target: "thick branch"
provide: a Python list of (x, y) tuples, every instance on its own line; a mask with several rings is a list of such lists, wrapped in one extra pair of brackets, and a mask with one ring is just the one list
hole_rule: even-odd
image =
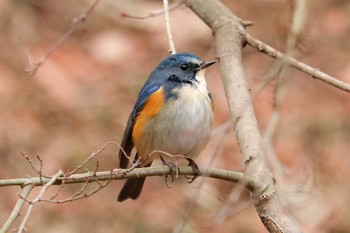
[[(124, 169), (116, 169), (112, 171), (105, 171), (93, 173), (74, 174), (68, 177), (60, 177), (51, 185), (61, 185), (64, 179), (64, 184), (82, 183), (91, 182), (114, 180), (120, 180), (128, 178), (132, 178), (154, 176), (159, 176), (168, 175), (172, 172), (168, 166), (156, 166), (154, 167), (140, 168), (136, 168), (126, 173)], [(222, 169), (206, 168), (200, 168), (200, 172), (199, 176), (208, 177), (219, 179), (241, 184), (246, 187), (250, 190), (254, 190), (257, 184), (252, 180), (248, 177), (241, 173)], [(34, 186), (42, 186), (48, 183), (52, 179), (43, 177), (35, 177), (31, 178), (24, 178), (14, 179), (0, 180), (0, 186), (22, 186), (30, 183)], [(178, 175), (188, 175), (186, 176), (194, 175), (194, 172), (192, 168), (187, 166), (180, 166), (179, 168)]]
[(200, 1), (202, 0), (187, 0), (186, 4), (211, 28), (216, 39), (217, 53), (220, 62), (219, 65), (231, 114), (231, 118), (236, 135), (244, 161), (245, 170), (245, 174), (253, 179), (260, 186), (252, 192), (252, 197), (257, 211), (266, 228), (271, 232), (302, 232), (283, 212), (277, 198), (274, 182), (267, 164), (263, 141), (261, 137), (256, 119), (248, 86), (244, 74), (241, 57), (242, 43), (242, 39), (239, 31), (244, 30), (240, 20), (224, 5), (220, 1), (214, 0)]

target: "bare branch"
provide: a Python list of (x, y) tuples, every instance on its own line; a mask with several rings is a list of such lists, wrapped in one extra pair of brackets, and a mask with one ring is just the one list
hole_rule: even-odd
[[(27, 185), (24, 187), (31, 187), (26, 189), (29, 195), (29, 193), (32, 187), (37, 186), (43, 186), (38, 196), (32, 201), (27, 200), (27, 194), (23, 192), (16, 206), (20, 206), (16, 209), (16, 213), (15, 209), (6, 223), (6, 230), (10, 227), (15, 219), (15, 213), (17, 214), (26, 200), (30, 204), (23, 220), (19, 228), (18, 232), (22, 232), (35, 204), (41, 201), (52, 203), (64, 203), (73, 201), (91, 196), (105, 187), (113, 180), (144, 177), (149, 176), (159, 176), (172, 174), (173, 171), (167, 166), (157, 166), (159, 167), (136, 168), (130, 172), (128, 169), (116, 169), (111, 171), (97, 172), (96, 170), (92, 173), (90, 172), (82, 174), (73, 174), (68, 177), (67, 178), (61, 170), (51, 178), (41, 177), (26, 178), (18, 179), (0, 180), (0, 186)], [(205, 168), (200, 168), (200, 172), (199, 176), (208, 177), (239, 183), (240, 184), (252, 191), (258, 186), (255, 182), (245, 175), (241, 173), (221, 169)], [(59, 190), (62, 188), (63, 184), (72, 184), (75, 183), (84, 183), (81, 189), (70, 197), (62, 200), (54, 200), (52, 199), (58, 196), (59, 191), (50, 199), (44, 199), (42, 198), (48, 188), (53, 185), (60, 185)], [(194, 175), (195, 173), (191, 167), (187, 166), (180, 166), (178, 169), (178, 175)], [(87, 185), (92, 182), (96, 182), (98, 186), (96, 189), (89, 193), (85, 193)], [(102, 184), (101, 181), (108, 181)]]
[[(239, 187), (236, 189), (232, 190), (227, 201), (225, 202), (223, 206), (216, 214), (213, 219), (213, 222), (209, 225), (211, 225), (211, 229), (213, 230), (218, 226), (222, 225), (227, 219), (242, 211), (242, 208), (239, 208), (238, 207), (238, 202), (243, 192), (243, 187)], [(247, 203), (244, 203), (244, 208), (246, 208)]]
[(8, 232), (8, 231), (12, 225), (19, 215), (21, 215), (21, 210), (25, 202), (25, 200), (29, 195), (33, 187), (30, 183), (24, 186), (22, 191), (20, 195), (19, 193), (20, 198), (18, 199), (16, 204), (8, 219), (6, 221), (2, 228), (0, 229), (0, 233), (3, 233)]
[(70, 202), (81, 199), (86, 198), (96, 193), (108, 185), (112, 180), (113, 176), (113, 172), (111, 170), (110, 175), (110, 179), (106, 182), (103, 184), (99, 181), (96, 175), (97, 172), (99, 167), (99, 163), (97, 162), (93, 173), (93, 177), (95, 177), (95, 182), (99, 185), (96, 189), (89, 193), (85, 193), (87, 187), (89, 183), (87, 179), (85, 183), (84, 183), (80, 190), (74, 194), (70, 197), (69, 197), (62, 200), (53, 199), (57, 197), (65, 182), (65, 179), (62, 180), (62, 183), (54, 196), (48, 199), (41, 199), (42, 202), (56, 203), (60, 204), (61, 203)]
[(71, 34), (75, 32), (86, 20), (88, 16), (93, 10), (96, 6), (100, 0), (96, 0), (92, 6), (83, 14), (79, 16), (74, 18), (72, 21), (72, 25), (70, 29), (58, 40), (38, 62), (32, 63), (32, 59), (28, 54), (29, 67), (25, 68), (24, 71), (29, 73), (30, 75), (34, 75), (42, 64), (63, 44)]
[[(147, 15), (143, 16), (134, 16), (127, 13), (121, 13), (121, 17), (133, 19), (140, 20), (146, 19), (159, 16), (163, 14), (164, 14), (165, 10), (164, 8), (161, 10), (151, 12)], [(183, 4), (183, 0), (179, 0), (181, 1), (174, 2), (174, 3), (169, 5), (169, 12), (174, 10), (178, 8)]]
[[(190, 217), (192, 213), (196, 206), (198, 200), (201, 194), (202, 188), (204, 184), (206, 181), (206, 179), (202, 179), (196, 188), (195, 192), (193, 193), (189, 204), (186, 208), (186, 210), (184, 215), (181, 220), (177, 223), (175, 228), (172, 233), (181, 233), (188, 222), (191, 218)], [(227, 135), (227, 133), (229, 128), (225, 126), (228, 125), (224, 123), (217, 131), (216, 134), (222, 133), (221, 134), (218, 143), (213, 154), (212, 155), (210, 160), (208, 164), (208, 167), (212, 167), (212, 165), (217, 157), (223, 149), (223, 145), (225, 141), (224, 139)]]
[(257, 49), (257, 50), (277, 59), (285, 59), (286, 63), (294, 68), (298, 69), (298, 70), (307, 74), (314, 78), (324, 82), (342, 90), (350, 93), (350, 84), (339, 80), (323, 72), (316, 68), (314, 68), (299, 61), (294, 58), (290, 57), (286, 57), (283, 53), (275, 49), (261, 41), (255, 38), (248, 33), (244, 30), (240, 30), (239, 32), (246, 42), (251, 46)]
[(120, 145), (118, 143), (114, 142), (108, 142), (104, 144), (101, 148), (96, 151), (95, 151), (86, 159), (79, 165), (74, 169), (66, 174), (68, 176), (69, 176), (75, 173), (82, 168), (85, 164), (98, 155), (105, 150), (107, 146), (112, 145), (117, 145), (120, 149)]
[[(271, 117), (269, 122), (266, 127), (267, 129), (265, 133), (264, 138), (270, 144), (272, 144), (272, 140), (277, 130), (277, 126), (280, 118), (280, 108), (284, 97), (285, 91), (284, 84), (287, 74), (289, 71), (289, 67), (286, 61), (286, 57), (292, 57), (294, 54), (298, 35), (301, 33), (302, 28), (304, 24), (306, 12), (306, 2), (298, 0), (296, 4), (296, 7), (293, 14), (292, 22), (287, 40), (286, 47), (286, 52), (282, 58), (281, 62), (278, 63), (278, 67), (277, 78), (273, 100), (274, 104), (274, 110)], [(273, 78), (273, 76), (270, 77)]]
[(172, 55), (176, 54), (175, 45), (173, 39), (170, 23), (169, 13), (169, 9), (168, 0), (163, 0), (164, 9), (165, 17), (166, 27), (168, 36), (169, 46), (170, 47), (169, 51)]
[[(63, 179), (61, 184), (54, 195), (50, 197), (50, 200), (52, 200), (58, 196), (63, 188), (65, 184), (65, 179)], [(65, 178), (66, 176), (64, 173), (63, 177)], [(43, 202), (43, 199), (42, 200)]]
[[(68, 177), (64, 176), (58, 177), (52, 185), (61, 185), (64, 180), (65, 185), (66, 184), (83, 183), (87, 182), (89, 183), (99, 181), (117, 180), (121, 180), (131, 178), (136, 178), (154, 176), (159, 176), (170, 175), (173, 171), (167, 166), (157, 166), (153, 167), (136, 168), (126, 173), (124, 172), (128, 169), (114, 169), (112, 172), (113, 175), (111, 179), (111, 171), (105, 171), (97, 172), (94, 174), (90, 172), (86, 173), (78, 174), (73, 174)], [(199, 176), (225, 180), (231, 182), (242, 184), (250, 190), (254, 190), (258, 185), (250, 178), (242, 173), (222, 169), (210, 168), (200, 168), (200, 172)], [(47, 184), (51, 179), (43, 177), (41, 182), (39, 177), (33, 177), (31, 178), (8, 179), (0, 180), (0, 186), (21, 186), (30, 183), (34, 186), (41, 186)], [(190, 176), (195, 174), (192, 168), (188, 166), (179, 166), (178, 174)]]
[(300, 34), (304, 25), (307, 13), (306, 1), (301, 0), (297, 0), (293, 15), (289, 33), (286, 44), (286, 52), (281, 60), (278, 62), (277, 67), (273, 67), (271, 73), (274, 73), (274, 70), (277, 70), (277, 74), (270, 77), (271, 79), (276, 77), (273, 101), (273, 110), (265, 131), (263, 135), (263, 138), (266, 143), (267, 157), (272, 170), (279, 179), (284, 172), (282, 164), (278, 160), (277, 156), (273, 151), (273, 142), (276, 137), (280, 120), (281, 114), (281, 108), (285, 94), (286, 87), (285, 85), (285, 81), (290, 70), (290, 67), (286, 61), (286, 57), (293, 57), (295, 50), (297, 42), (297, 38)]
[[(22, 233), (25, 229), (25, 225), (30, 215), (35, 204), (38, 203), (46, 191), (51, 185), (55, 183), (60, 176), (64, 174), (62, 170), (59, 170), (42, 188), (38, 196), (32, 201), (31, 201), (26, 213), (18, 230), (18, 233)], [(24, 200), (27, 200), (22, 198), (24, 197), (20, 197)], [(40, 181), (40, 176), (39, 179)], [(42, 180), (41, 181), (42, 183)]]
[(42, 169), (43, 163), (39, 156), (36, 156), (36, 157), (38, 160), (40, 164), (39, 168), (37, 168), (35, 167), (33, 162), (26, 153), (22, 152), (21, 153), (21, 154), (27, 161), (30, 165), (31, 167), (34, 171), (34, 172), (40, 176), (44, 176), (42, 174)]
[[(87, 198), (91, 196), (99, 191), (105, 187), (110, 183), (112, 179), (109, 180), (103, 184), (97, 179), (96, 178), (96, 183), (98, 183), (98, 187), (89, 193), (85, 193), (86, 187), (87, 189), (88, 182), (85, 183), (79, 191), (74, 194), (70, 197), (61, 200), (47, 199), (43, 199), (40, 201), (45, 202), (54, 203), (58, 204), (75, 201), (80, 199)], [(112, 174), (110, 177), (112, 178)]]

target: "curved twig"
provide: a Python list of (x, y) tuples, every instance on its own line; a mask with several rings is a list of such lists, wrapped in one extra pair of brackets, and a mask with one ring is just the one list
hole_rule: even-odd
[(67, 38), (77, 30), (86, 20), (88, 16), (94, 9), (96, 7), (100, 0), (95, 0), (95, 1), (87, 11), (83, 14), (79, 16), (74, 18), (72, 21), (72, 25), (66, 33), (48, 50), (46, 54), (41, 57), (37, 62), (33, 63), (31, 58), (28, 54), (29, 67), (25, 68), (24, 71), (29, 73), (30, 75), (34, 75), (37, 71), (41, 65), (43, 65), (46, 60), (60, 47), (61, 47), (63, 43), (67, 40)]

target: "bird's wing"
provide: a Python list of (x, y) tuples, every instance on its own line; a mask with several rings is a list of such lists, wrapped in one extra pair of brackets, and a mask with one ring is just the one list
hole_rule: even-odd
[(120, 167), (124, 169), (127, 168), (129, 160), (128, 155), (129, 157), (134, 144), (132, 137), (132, 134), (137, 118), (140, 113), (144, 108), (146, 104), (151, 98), (154, 93), (158, 91), (161, 87), (159, 84), (146, 83), (144, 87), (141, 90), (134, 108), (129, 117), (125, 131), (122, 139), (121, 146), (122, 149), (119, 151)]

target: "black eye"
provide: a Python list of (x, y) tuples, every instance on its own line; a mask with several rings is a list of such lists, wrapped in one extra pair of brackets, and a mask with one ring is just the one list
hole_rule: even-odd
[(189, 68), (188, 64), (183, 64), (179, 67), (184, 71), (187, 70)]

